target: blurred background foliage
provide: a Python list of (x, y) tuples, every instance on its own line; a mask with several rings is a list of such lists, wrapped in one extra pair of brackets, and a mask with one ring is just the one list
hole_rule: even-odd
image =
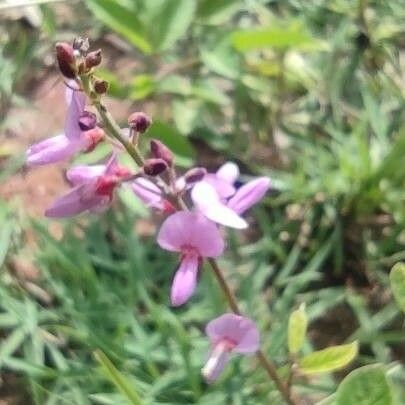
[[(398, 383), (393, 395), (400, 404), (405, 374), (399, 363), (405, 354), (403, 318), (389, 288), (389, 268), (405, 257), (405, 187), (404, 71), (405, 5), (403, 0), (89, 0), (85, 2), (40, 1), (28, 8), (0, 1), (0, 182), (21, 171), (21, 154), (9, 149), (6, 141), (14, 136), (8, 111), (16, 106), (30, 108), (32, 87), (55, 69), (52, 51), (54, 42), (85, 35), (104, 51), (105, 61), (99, 75), (110, 82), (110, 94), (136, 110), (146, 109), (155, 121), (147, 135), (162, 139), (175, 151), (180, 166), (187, 167), (196, 162), (214, 169), (225, 159), (236, 161), (246, 173), (271, 175), (274, 190), (251, 219), (251, 229), (243, 238), (230, 234), (230, 251), (221, 262), (247, 313), (259, 322), (268, 354), (281, 366), (286, 356), (286, 318), (300, 303), (305, 302), (311, 325), (304, 351), (359, 339), (361, 352), (353, 367), (381, 362), (390, 381)], [(23, 404), (127, 404), (131, 389), (147, 403), (177, 404), (196, 403), (262, 404), (281, 401), (252, 361), (235, 360), (217, 385), (207, 387), (198, 376), (209, 346), (202, 333), (205, 322), (227, 309), (216, 286), (204, 270), (197, 295), (187, 307), (174, 311), (168, 307), (168, 289), (176, 263), (156, 247), (151, 231), (138, 234), (133, 225), (146, 220), (147, 212), (124, 190), (114, 209), (100, 217), (65, 222), (58, 238), (49, 231), (49, 221), (28, 217), (18, 199), (0, 205), (0, 314), (2, 389), (4, 395), (14, 395)], [(315, 379), (297, 378), (298, 392), (312, 404), (333, 393), (343, 373)], [(97, 161), (106, 149), (84, 157), (87, 162)], [(17, 270), (34, 267), (34, 276)]]

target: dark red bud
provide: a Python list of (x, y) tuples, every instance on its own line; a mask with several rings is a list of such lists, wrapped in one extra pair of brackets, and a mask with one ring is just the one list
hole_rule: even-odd
[(129, 116), (128, 121), (129, 126), (135, 131), (139, 133), (143, 133), (148, 129), (152, 122), (151, 118), (148, 115), (143, 112), (134, 112)]
[(102, 60), (102, 53), (101, 49), (98, 49), (98, 50), (90, 52), (89, 52), (85, 58), (85, 62), (86, 68), (90, 69), (100, 64)]
[(153, 159), (149, 159), (145, 160), (143, 168), (145, 174), (149, 175), (150, 176), (156, 176), (162, 173), (166, 170), (168, 166), (165, 160), (157, 158), (151, 158)]
[(96, 126), (97, 122), (97, 119), (95, 114), (91, 112), (87, 111), (84, 111), (82, 115), (80, 117), (78, 122), (79, 126), (82, 131), (86, 131), (92, 129)]
[(169, 148), (160, 141), (155, 139), (150, 140), (150, 147), (151, 153), (154, 158), (162, 159), (166, 162), (168, 166), (172, 166), (174, 157), (173, 154)]
[(187, 184), (192, 184), (202, 180), (207, 173), (206, 169), (202, 167), (196, 167), (187, 171), (184, 175), (185, 180)]
[(93, 86), (96, 93), (101, 95), (106, 93), (108, 89), (109, 85), (110, 84), (106, 81), (104, 80), (98, 79), (94, 81)]
[(77, 73), (76, 59), (73, 47), (69, 44), (64, 42), (60, 42), (55, 45), (56, 52), (56, 56), (60, 71), (67, 78), (72, 79), (76, 77)]

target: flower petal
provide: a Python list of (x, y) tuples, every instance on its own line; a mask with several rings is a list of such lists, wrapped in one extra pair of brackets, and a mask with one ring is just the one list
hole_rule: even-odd
[(199, 258), (195, 255), (186, 255), (182, 258), (179, 269), (176, 272), (172, 283), (171, 294), (171, 302), (173, 306), (179, 306), (185, 303), (190, 298), (194, 291), (197, 283), (198, 264)]
[(219, 376), (223, 370), (225, 366), (229, 360), (229, 351), (223, 345), (219, 344), (214, 346), (207, 361), (205, 365), (201, 371), (203, 378), (209, 383), (213, 383)]
[(191, 247), (196, 249), (201, 257), (216, 257), (222, 254), (225, 247), (223, 239), (218, 229), (215, 225), (200, 214), (186, 211), (180, 211), (168, 217), (162, 225), (157, 238), (158, 244), (164, 249), (171, 251), (182, 251), (184, 247)]
[(220, 340), (227, 339), (235, 343), (233, 350), (240, 353), (253, 353), (258, 350), (260, 342), (259, 332), (254, 322), (247, 318), (231, 313), (227, 313), (209, 322), (206, 327), (206, 333), (210, 339), (214, 344)]
[(224, 164), (217, 170), (216, 175), (218, 178), (227, 182), (230, 184), (234, 184), (240, 175), (239, 168), (235, 163), (231, 162), (227, 162)]
[(219, 197), (214, 188), (204, 180), (195, 185), (191, 192), (192, 199), (198, 210), (209, 219), (222, 225), (232, 227), (238, 229), (243, 229), (248, 226), (247, 222), (231, 209), (221, 202)]
[(101, 204), (103, 205), (106, 196), (100, 196), (95, 194), (95, 189), (93, 184), (84, 184), (74, 188), (68, 193), (56, 200), (50, 208), (45, 211), (45, 216), (50, 217), (57, 217), (61, 218), (74, 216), (92, 208), (94, 208)]
[(66, 119), (65, 122), (65, 136), (71, 140), (79, 140), (82, 132), (79, 126), (79, 119), (82, 114), (84, 110), (86, 98), (84, 92), (77, 90), (73, 90), (67, 87), (66, 94), (66, 98), (68, 99), (70, 94), (70, 101), (68, 106)]
[(131, 187), (135, 195), (143, 202), (148, 206), (159, 209), (163, 209), (163, 203), (162, 192), (160, 188), (152, 182), (145, 178), (141, 177), (136, 179), (131, 183)]
[(266, 177), (261, 177), (247, 183), (239, 188), (235, 194), (228, 202), (227, 206), (237, 213), (242, 214), (263, 198), (270, 187), (270, 179)]
[(105, 170), (105, 165), (95, 165), (91, 166), (83, 165), (73, 167), (66, 172), (66, 177), (69, 182), (73, 185), (78, 185), (82, 184), (87, 183), (104, 174)]
[(236, 189), (229, 182), (218, 177), (217, 176), (216, 174), (209, 173), (204, 176), (204, 178), (202, 181), (197, 183), (198, 184), (202, 183), (207, 183), (212, 186), (218, 195), (219, 199), (226, 199), (230, 197), (235, 193)]
[(43, 165), (57, 162), (69, 158), (82, 149), (83, 145), (81, 141), (73, 142), (63, 135), (59, 135), (40, 142), (30, 147), (26, 153), (26, 160), (27, 164), (32, 166)]

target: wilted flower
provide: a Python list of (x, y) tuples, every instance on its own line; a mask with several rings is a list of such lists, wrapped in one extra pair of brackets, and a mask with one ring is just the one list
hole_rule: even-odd
[(130, 174), (128, 169), (117, 164), (116, 157), (113, 155), (108, 162), (104, 165), (85, 166), (85, 165), (75, 167), (67, 171), (67, 178), (74, 187), (70, 192), (55, 201), (53, 205), (44, 212), (47, 217), (68, 217), (76, 215), (86, 211), (96, 212), (100, 212), (106, 209), (112, 201), (114, 189), (124, 180), (129, 177)]
[(26, 157), (27, 164), (33, 166), (40, 165), (44, 165), (57, 162), (71, 157), (79, 151), (91, 151), (104, 136), (104, 131), (100, 128), (96, 127), (87, 131), (82, 131), (79, 122), (84, 112), (85, 100), (85, 95), (80, 91), (66, 88), (66, 98), (68, 101), (68, 107), (64, 134), (59, 135), (52, 137), (33, 145), (27, 150)]
[(231, 353), (249, 354), (254, 353), (259, 349), (260, 339), (259, 332), (253, 321), (247, 318), (231, 313), (227, 313), (209, 322), (206, 327), (206, 333), (211, 342), (211, 350), (210, 355), (205, 365), (202, 370), (202, 374), (206, 381), (210, 383), (217, 379), (228, 361)]
[(181, 256), (180, 266), (176, 272), (172, 285), (171, 294), (171, 299), (172, 305), (177, 306), (184, 304), (194, 292), (196, 285), (199, 265), (203, 258), (208, 257), (218, 257), (224, 252), (224, 242), (216, 225), (200, 214), (186, 211), (180, 211), (167, 218), (162, 225), (157, 238), (158, 244), (164, 249), (176, 252), (180, 252)]

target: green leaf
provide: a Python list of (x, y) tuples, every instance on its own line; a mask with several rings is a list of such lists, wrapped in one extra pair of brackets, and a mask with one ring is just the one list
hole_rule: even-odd
[(147, 136), (161, 140), (164, 143), (176, 154), (181, 156), (190, 158), (194, 156), (194, 151), (188, 139), (179, 132), (172, 127), (165, 123), (160, 121), (154, 121), (150, 128), (149, 128), (147, 132)]
[(306, 333), (307, 327), (308, 322), (305, 310), (305, 304), (301, 304), (299, 308), (291, 313), (289, 320), (288, 327), (288, 346), (290, 353), (297, 353), (301, 349), (304, 342)]
[(151, 45), (147, 37), (143, 24), (139, 19), (136, 11), (120, 2), (113, 0), (91, 0), (86, 3), (88, 7), (100, 21), (124, 37), (133, 45), (146, 54), (151, 53), (152, 49)]
[(334, 346), (318, 351), (317, 351), (305, 356), (299, 360), (299, 367), (302, 372), (306, 374), (319, 373), (324, 373), (333, 371), (343, 367), (350, 363), (355, 357), (358, 351), (358, 342), (355, 341), (349, 344)]
[(119, 391), (129, 400), (131, 404), (136, 405), (142, 405), (143, 403), (139, 395), (134, 388), (133, 383), (128, 380), (123, 374), (119, 372), (113, 364), (104, 353), (100, 351), (95, 351), (94, 356), (97, 361), (101, 366), (105, 374)]
[(404, 313), (405, 311), (405, 263), (400, 262), (394, 265), (390, 273), (390, 277), (391, 287), (394, 297), (398, 305)]
[(192, 23), (196, 9), (196, 3), (198, 2), (187, 0), (166, 0), (157, 7), (158, 14), (152, 17), (150, 28), (151, 34), (153, 38), (154, 47), (160, 51), (168, 49), (174, 45), (176, 41), (183, 37)]
[(131, 99), (136, 100), (144, 99), (154, 92), (156, 88), (154, 78), (150, 75), (146, 74), (142, 74), (134, 77), (131, 84), (131, 89), (129, 95)]
[(236, 0), (198, 0), (198, 9), (197, 13), (198, 17), (205, 21), (211, 24), (219, 24), (231, 18), (236, 11), (241, 8), (242, 4)]
[(384, 368), (380, 365), (368, 365), (355, 370), (346, 376), (339, 386), (336, 393), (335, 404), (338, 405), (388, 405), (393, 404), (393, 399), (390, 386), (385, 375)]
[(232, 46), (229, 36), (228, 35), (222, 38), (216, 38), (216, 44), (207, 44), (201, 48), (201, 58), (204, 64), (213, 72), (228, 78), (233, 79), (237, 78), (240, 72), (239, 65), (239, 60), (240, 56), (237, 54)]
[(323, 43), (313, 38), (300, 22), (296, 21), (285, 27), (279, 26), (274, 26), (266, 28), (252, 29), (235, 31), (232, 36), (233, 44), (238, 51), (245, 52), (270, 47), (270, 48), (283, 49), (295, 48), (303, 50), (322, 49), (324, 48)]

